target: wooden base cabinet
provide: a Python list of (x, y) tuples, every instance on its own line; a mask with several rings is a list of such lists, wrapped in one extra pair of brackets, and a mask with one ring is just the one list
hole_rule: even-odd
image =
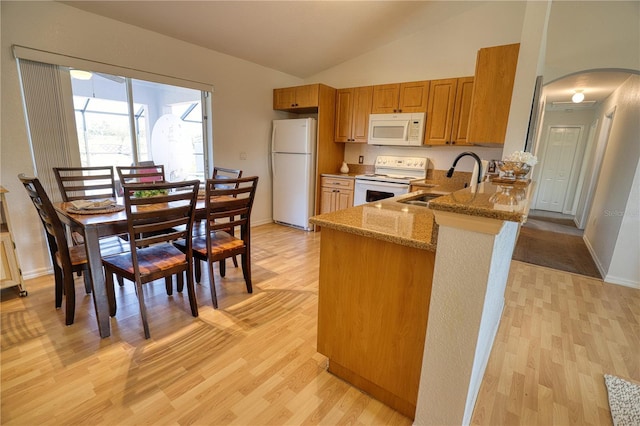
[(318, 351), (329, 358), (329, 371), (410, 418), (414, 418), (417, 401), (435, 260), (435, 252), (415, 248), (323, 227), (321, 244), (318, 306)]
[(327, 213), (347, 208), (353, 206), (354, 188), (354, 179), (327, 177), (322, 177), (321, 190), (321, 209), (320, 213)]
[(19, 292), (20, 296), (26, 296), (27, 292), (24, 286), (24, 282), (18, 259), (16, 248), (12, 235), (7, 204), (5, 198), (5, 193), (8, 192), (5, 188), (0, 186), (0, 201), (2, 205), (0, 212), (2, 219), (0, 223), (0, 288), (17, 287)]
[(427, 113), (427, 118), (424, 145), (467, 145), (467, 136), (474, 81), (474, 77), (456, 78), (436, 80), (431, 81)]

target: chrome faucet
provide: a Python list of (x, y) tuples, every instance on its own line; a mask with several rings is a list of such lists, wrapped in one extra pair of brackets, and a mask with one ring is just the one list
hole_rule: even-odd
[(451, 178), (453, 174), (458, 161), (465, 156), (469, 156), (473, 157), (476, 161), (478, 165), (478, 172), (477, 183), (481, 183), (482, 171), (482, 165), (481, 160), (478, 155), (472, 152), (467, 151), (460, 154), (456, 157), (451, 167), (448, 171), (446, 175), (447, 178)]

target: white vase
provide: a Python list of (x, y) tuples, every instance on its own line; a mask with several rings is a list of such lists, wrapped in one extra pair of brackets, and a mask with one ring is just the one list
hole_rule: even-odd
[(346, 162), (343, 162), (340, 168), (340, 172), (344, 174), (350, 173), (349, 172), (349, 168)]

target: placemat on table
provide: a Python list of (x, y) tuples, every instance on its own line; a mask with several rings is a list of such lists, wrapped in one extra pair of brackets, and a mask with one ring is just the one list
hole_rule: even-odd
[(105, 206), (104, 208), (98, 209), (92, 208), (94, 209), (79, 209), (72, 206), (66, 207), (66, 211), (70, 213), (75, 214), (89, 215), (110, 213), (122, 211), (125, 207), (123, 205), (119, 205), (115, 205)]

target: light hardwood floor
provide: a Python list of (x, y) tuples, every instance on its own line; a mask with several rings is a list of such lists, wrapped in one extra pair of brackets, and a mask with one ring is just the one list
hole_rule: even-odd
[[(318, 254), (321, 233), (308, 233), (276, 225), (264, 225), (253, 229), (253, 254), (254, 294), (247, 295), (240, 270), (228, 265), (225, 280), (216, 275), (220, 310), (212, 309), (207, 284), (197, 286), (200, 317), (191, 317), (186, 295), (166, 296), (163, 281), (144, 288), (152, 338), (145, 341), (132, 284), (117, 289), (118, 313), (112, 321), (112, 336), (106, 339), (99, 339), (92, 301), (78, 280), (76, 324), (64, 327), (64, 312), (54, 310), (52, 276), (27, 281), (28, 297), (20, 299), (11, 288), (2, 292), (1, 313), (1, 424), (6, 425), (57, 424), (236, 424), (240, 425), (351, 424), (409, 425), (413, 422), (326, 372), (326, 358), (316, 352)], [(640, 292), (596, 280), (514, 261), (506, 294), (506, 307), (473, 416), (473, 424), (610, 424), (603, 372), (640, 381)]]

